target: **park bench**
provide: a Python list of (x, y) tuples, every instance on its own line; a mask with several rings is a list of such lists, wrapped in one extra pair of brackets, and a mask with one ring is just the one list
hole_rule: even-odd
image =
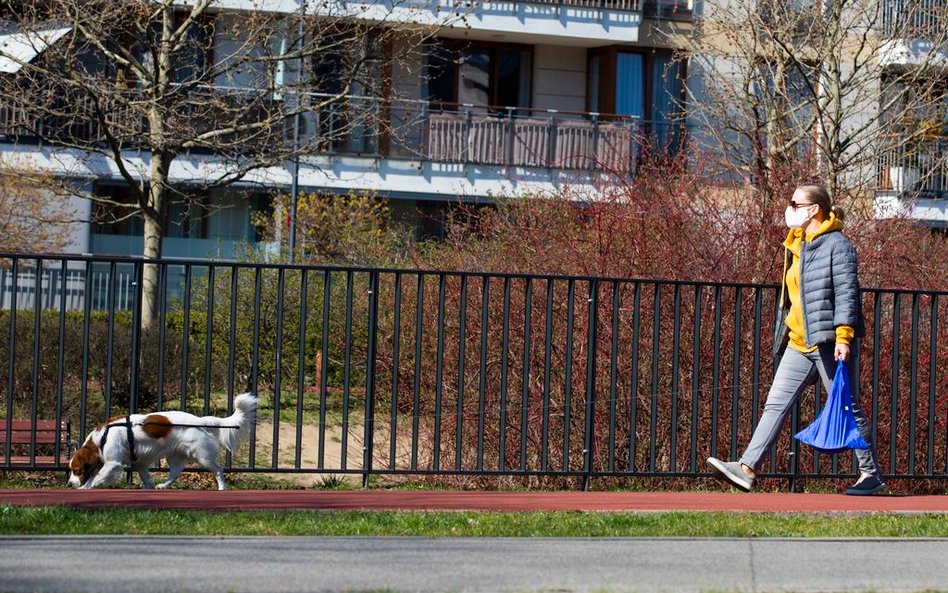
[[(0, 467), (7, 464), (7, 448), (8, 437), (11, 446), (9, 466), (40, 467), (44, 466), (57, 467), (68, 463), (72, 443), (71, 434), (71, 424), (67, 421), (37, 420), (35, 424), (30, 420), (13, 420), (9, 422), (5, 419), (0, 419)], [(35, 458), (31, 458), (30, 443), (35, 443)], [(58, 459), (56, 447), (58, 443)]]

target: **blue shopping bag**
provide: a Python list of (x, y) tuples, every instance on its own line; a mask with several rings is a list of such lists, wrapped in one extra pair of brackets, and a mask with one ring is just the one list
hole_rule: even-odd
[(835, 376), (825, 405), (816, 420), (795, 435), (796, 439), (826, 453), (838, 452), (848, 449), (866, 449), (870, 446), (861, 435), (852, 410), (852, 400), (846, 363), (840, 360), (837, 365)]

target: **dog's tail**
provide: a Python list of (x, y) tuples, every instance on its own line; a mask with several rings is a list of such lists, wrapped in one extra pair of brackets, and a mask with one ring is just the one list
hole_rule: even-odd
[(235, 412), (230, 416), (226, 418), (209, 417), (204, 419), (207, 424), (212, 424), (220, 428), (211, 429), (221, 446), (233, 452), (240, 444), (248, 439), (256, 419), (257, 397), (250, 393), (244, 393), (236, 396), (234, 400)]

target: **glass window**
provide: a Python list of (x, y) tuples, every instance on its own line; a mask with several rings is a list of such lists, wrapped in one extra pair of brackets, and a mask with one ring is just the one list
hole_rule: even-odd
[(608, 119), (613, 115), (637, 119), (636, 131), (646, 136), (653, 149), (657, 148), (670, 153), (678, 150), (684, 137), (682, 133), (682, 102), (684, 90), (682, 75), (683, 65), (668, 51), (654, 51), (647, 53), (624, 51), (618, 48), (602, 48), (588, 51), (588, 109)]
[(592, 55), (589, 60), (588, 75), (588, 90), (589, 96), (588, 100), (589, 110), (593, 112), (599, 112), (603, 109), (600, 103), (600, 92), (599, 90), (601, 82), (602, 57), (599, 55)]
[(211, 191), (208, 196), (206, 222), (207, 238), (238, 241), (253, 240), (259, 240), (253, 221), (253, 213), (270, 209), (268, 196), (251, 192), (219, 189)]
[(496, 105), (510, 107), (514, 106), (521, 107), (529, 107), (530, 77), (531, 57), (529, 52), (523, 51), (498, 51), (497, 56), (497, 98)]
[(94, 224), (93, 233), (109, 235), (130, 236), (143, 236), (143, 221), (136, 213), (137, 207), (133, 206), (138, 202), (129, 187), (114, 185), (100, 185), (95, 188), (94, 194), (98, 199), (94, 202), (93, 211), (93, 220)]
[(680, 74), (680, 64), (669, 55), (656, 55), (654, 59), (652, 89), (652, 114), (651, 118), (657, 146), (665, 150), (672, 150), (677, 148), (681, 140), (680, 135), (680, 115), (681, 107), (680, 103), (683, 93), (683, 84)]
[(438, 104), (455, 102), (455, 75), (456, 71), (454, 57), (451, 52), (438, 45), (428, 45), (426, 68), (426, 78), (428, 93), (428, 100)]
[(203, 204), (204, 200), (202, 195), (177, 195), (168, 203), (167, 220), (164, 231), (164, 236), (182, 238), (205, 238), (205, 218), (207, 213)]
[(270, 63), (266, 58), (269, 48), (261, 44), (258, 39), (252, 38), (243, 16), (226, 14), (217, 18), (214, 29), (213, 52), (217, 70), (215, 84), (224, 87), (247, 89), (267, 88), (270, 83)]
[[(179, 53), (175, 56), (176, 66), (175, 76), (178, 83), (196, 82), (204, 76), (207, 67), (213, 32), (211, 27), (201, 23), (193, 23), (184, 35), (183, 46)], [(182, 13), (179, 18), (185, 18)]]
[(457, 49), (450, 46), (429, 45), (426, 62), (428, 100), (435, 104), (468, 104), (480, 107), (528, 107), (530, 103), (532, 52), (518, 47), (498, 46), (487, 44), (471, 44)]
[(478, 52), (462, 51), (460, 55), (459, 66), (457, 102), (463, 104), (470, 104), (478, 106), (487, 106), (491, 104), (490, 81), (490, 54), (486, 52)]

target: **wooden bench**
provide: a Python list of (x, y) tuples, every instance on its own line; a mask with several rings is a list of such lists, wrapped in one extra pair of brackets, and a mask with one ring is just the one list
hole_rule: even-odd
[[(71, 424), (67, 421), (57, 422), (53, 420), (37, 420), (35, 426), (31, 420), (13, 420), (9, 422), (5, 419), (0, 419), (0, 467), (60, 467), (68, 464), (72, 442), (71, 435)], [(8, 427), (10, 428), (9, 439), (11, 446), (9, 466), (7, 463)], [(35, 457), (31, 458), (30, 444), (35, 443)], [(57, 459), (56, 450), (57, 443), (59, 447)]]

